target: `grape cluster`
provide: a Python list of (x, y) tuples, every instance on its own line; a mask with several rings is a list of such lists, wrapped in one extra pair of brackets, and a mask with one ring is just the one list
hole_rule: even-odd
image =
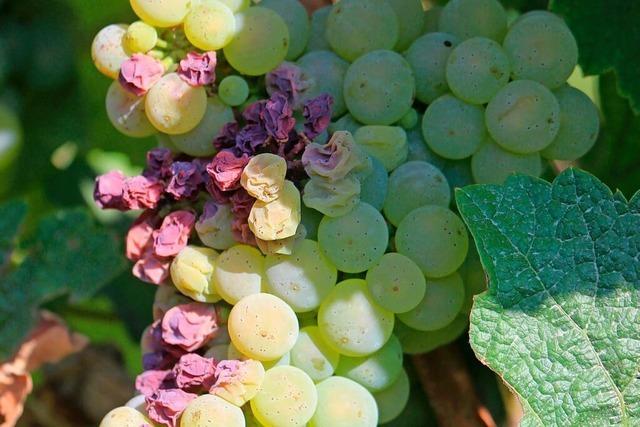
[(158, 285), (154, 307), (154, 321), (142, 337), (145, 371), (136, 379), (137, 397), (106, 415), (101, 427), (153, 425), (178, 426), (376, 426), (399, 416), (409, 397), (409, 378), (403, 367), (403, 353), (423, 353), (453, 340), (466, 328), (473, 295), (484, 290), (484, 275), (462, 220), (451, 207), (453, 188), (473, 182), (500, 182), (513, 171), (540, 175), (542, 158), (574, 160), (591, 148), (598, 131), (598, 113), (587, 96), (564, 83), (577, 63), (577, 48), (571, 32), (559, 17), (543, 11), (527, 13), (508, 26), (506, 12), (496, 0), (452, 0), (443, 8), (424, 12), (420, 0), (344, 0), (316, 11), (310, 20), (297, 0), (263, 0), (256, 6), (245, 0), (130, 0), (141, 21), (128, 25), (110, 25), (98, 33), (92, 47), (96, 67), (114, 80), (107, 94), (107, 112), (115, 127), (129, 136), (157, 135), (160, 147), (150, 150), (143, 174), (129, 178), (116, 171), (97, 177), (94, 196), (100, 208), (143, 211), (127, 233), (126, 254), (138, 279)]

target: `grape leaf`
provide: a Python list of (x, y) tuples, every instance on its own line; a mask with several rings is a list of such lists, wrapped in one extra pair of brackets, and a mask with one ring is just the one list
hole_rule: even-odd
[(489, 290), (475, 299), (471, 315), (470, 342), (477, 357), (500, 375), (519, 397), (525, 411), (522, 426), (587, 426), (640, 425), (640, 280), (640, 197), (638, 193), (628, 204), (620, 192), (614, 194), (591, 174), (569, 168), (551, 184), (539, 179), (523, 176), (513, 176), (503, 185), (477, 185), (458, 190), (456, 197), (459, 208), (475, 239), (482, 262), (489, 277)]
[(580, 55), (580, 64), (585, 72), (592, 75), (601, 74), (614, 69), (618, 77), (618, 85), (620, 93), (630, 100), (631, 105), (636, 114), (640, 113), (640, 83), (637, 78), (640, 65), (640, 27), (638, 21), (640, 14), (640, 2), (625, 0), (550, 0), (550, 7), (552, 11), (563, 16), (574, 34), (578, 43)]
[(13, 200), (0, 205), (0, 251), (5, 253), (11, 251), (14, 246), (21, 227), (25, 219), (27, 211), (27, 206), (25, 202), (18, 200)]
[(86, 298), (94, 293), (124, 270), (125, 264), (120, 252), (120, 244), (113, 234), (95, 226), (86, 210), (75, 209), (59, 211), (43, 218), (38, 227), (34, 236), (25, 243), (26, 256), (21, 264), (0, 281), (0, 359), (9, 356), (33, 325), (34, 315), (39, 305), (55, 297), (68, 293), (75, 299)]

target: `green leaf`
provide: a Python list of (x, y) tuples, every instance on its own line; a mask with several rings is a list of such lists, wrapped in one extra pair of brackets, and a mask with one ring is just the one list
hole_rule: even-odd
[(628, 203), (620, 193), (614, 194), (591, 174), (570, 168), (551, 184), (531, 177), (513, 175), (503, 186), (487, 185), (471, 186), (458, 191), (456, 197), (459, 208), (475, 239), (481, 259), (489, 277), (489, 290), (476, 298), (471, 316), (470, 343), (478, 358), (499, 374), (521, 399), (525, 413), (522, 426), (640, 426), (640, 279), (640, 195)]
[(20, 200), (13, 200), (0, 205), (0, 251), (4, 252), (9, 251), (14, 248), (21, 226), (25, 219), (27, 211), (26, 203)]
[(95, 226), (86, 210), (75, 209), (57, 212), (43, 218), (29, 246), (25, 248), (28, 254), (23, 262), (0, 283), (0, 359), (10, 355), (17, 345), (28, 333), (33, 323), (34, 314), (39, 305), (55, 297), (69, 293), (73, 299), (85, 298), (93, 294), (124, 270), (125, 264), (120, 252), (120, 244), (113, 234)]
[(614, 69), (619, 79), (618, 85), (621, 94), (630, 100), (631, 106), (636, 113), (640, 113), (640, 82), (638, 78), (638, 70), (640, 66), (640, 27), (638, 23), (640, 16), (640, 2), (625, 0), (551, 0), (550, 5), (551, 10), (563, 16), (574, 34), (578, 43), (580, 54), (580, 65), (587, 74), (601, 74)]

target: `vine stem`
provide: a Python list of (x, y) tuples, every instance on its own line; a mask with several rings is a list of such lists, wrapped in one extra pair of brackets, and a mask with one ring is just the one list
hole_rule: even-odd
[(480, 402), (473, 385), (467, 368), (458, 349), (455, 344), (449, 344), (427, 353), (413, 356), (413, 363), (423, 388), (433, 409), (440, 427), (497, 427), (488, 409)]

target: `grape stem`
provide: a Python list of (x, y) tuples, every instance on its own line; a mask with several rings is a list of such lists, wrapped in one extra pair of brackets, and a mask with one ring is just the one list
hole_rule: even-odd
[(455, 344), (449, 344), (427, 353), (413, 356), (413, 363), (423, 388), (433, 409), (440, 427), (496, 427), (496, 424), (487, 408), (480, 402), (466, 366), (458, 348)]

